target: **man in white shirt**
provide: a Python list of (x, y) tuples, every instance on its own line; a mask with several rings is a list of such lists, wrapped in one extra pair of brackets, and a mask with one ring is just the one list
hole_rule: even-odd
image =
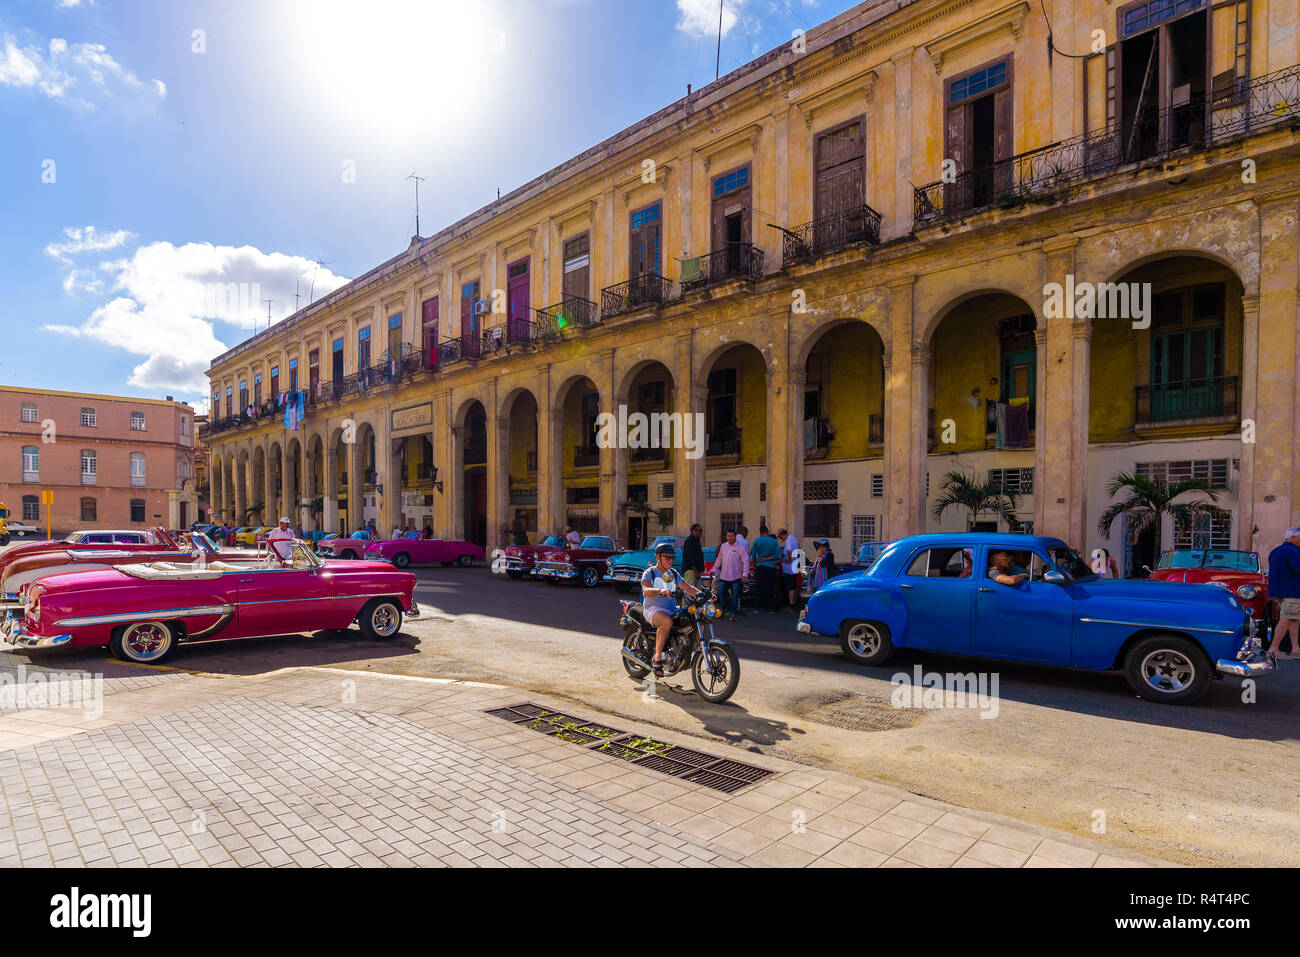
[(566, 527), (565, 541), (567, 545), (576, 547), (580, 545), (582, 538), (580, 534), (571, 527)]
[(799, 576), (801, 569), (795, 553), (799, 551), (798, 537), (784, 529), (777, 531), (782, 551), (782, 562), (783, 586), (786, 591), (791, 610), (797, 611), (799, 607), (800, 591)]
[(291, 544), (297, 538), (290, 526), (290, 519), (282, 516), (279, 522), (279, 527), (267, 534), (266, 539), (270, 548), (274, 549), (278, 557), (283, 561), (288, 560), (292, 552)]

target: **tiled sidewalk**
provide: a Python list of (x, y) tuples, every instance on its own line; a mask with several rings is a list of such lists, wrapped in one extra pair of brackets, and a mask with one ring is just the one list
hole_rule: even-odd
[(143, 683), (121, 678), (104, 696), (102, 716), (88, 720), (80, 711), (32, 708), (0, 715), (0, 865), (183, 865), (612, 866), (896, 866), (909, 867), (1128, 866), (1152, 864), (1087, 840), (936, 802), (845, 775), (817, 770), (605, 717), (589, 708), (563, 709), (661, 740), (766, 767), (777, 774), (731, 795), (659, 774), (487, 715), (486, 710), (526, 701), (562, 709), (544, 696), (498, 686), (299, 667), (252, 679), (156, 671)]

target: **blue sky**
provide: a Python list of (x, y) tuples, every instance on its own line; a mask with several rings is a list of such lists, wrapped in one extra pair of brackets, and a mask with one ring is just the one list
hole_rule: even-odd
[[(0, 205), (0, 328), (4, 332), (0, 384), (184, 399), (203, 406), (207, 361), (265, 324), (265, 302), (223, 303), (211, 291), (224, 282), (255, 283), (276, 321), (293, 311), (296, 284), (303, 304), (404, 249), (414, 231), (413, 170), (421, 174), (421, 232), (429, 234), (678, 98), (714, 79), (718, 0), (224, 0), (209, 3), (157, 0), (6, 0), (0, 3)], [(853, 5), (849, 0), (724, 0), (723, 74)]]

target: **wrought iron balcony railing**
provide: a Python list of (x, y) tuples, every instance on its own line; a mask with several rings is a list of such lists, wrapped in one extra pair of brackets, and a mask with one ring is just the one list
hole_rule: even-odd
[(690, 259), (682, 260), (680, 277), (683, 294), (731, 279), (741, 279), (756, 281), (762, 278), (764, 254), (762, 250), (750, 243), (730, 243), (726, 248), (699, 257), (698, 261)]
[(986, 167), (959, 173), (952, 182), (934, 182), (914, 189), (914, 221), (919, 225), (953, 219), (995, 206), (1010, 208), (1028, 202), (1056, 202), (1074, 185), (1112, 173), (1128, 164), (1163, 158), (1185, 150), (1199, 151), (1270, 130), (1300, 124), (1300, 65), (1236, 84), (1225, 97), (1213, 92), (1210, 110), (1205, 96), (1194, 97), (1188, 104), (1146, 111), (1135, 118), (1018, 155)]
[(881, 214), (865, 204), (789, 229), (783, 229), (783, 266), (809, 262), (825, 254), (858, 243), (879, 244)]
[(1238, 378), (1233, 376), (1188, 380), (1179, 383), (1137, 386), (1135, 392), (1135, 422), (1140, 425), (1146, 425), (1183, 420), (1236, 416), (1239, 412)]
[(718, 430), (707, 435), (706, 456), (720, 456), (739, 455), (741, 448), (741, 431), (739, 427), (730, 429)]
[(554, 330), (556, 334), (576, 328), (581, 329), (590, 329), (600, 321), (597, 305), (592, 301), (576, 295), (566, 295), (562, 302), (535, 310), (537, 319), (536, 324), (544, 330)]
[(600, 454), (599, 449), (585, 449), (581, 447), (574, 447), (574, 468), (598, 467), (600, 463)]
[(606, 318), (626, 313), (642, 307), (665, 302), (669, 297), (672, 283), (669, 279), (654, 273), (643, 273), (625, 282), (607, 287), (601, 293), (601, 315)]
[(480, 336), (468, 336), (441, 340), (438, 345), (438, 366), (444, 366), (468, 359), (476, 359), (480, 357), (482, 340)]

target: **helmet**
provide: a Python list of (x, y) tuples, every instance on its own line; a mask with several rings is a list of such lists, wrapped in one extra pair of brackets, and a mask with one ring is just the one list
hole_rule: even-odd
[(829, 547), (829, 541), (825, 538), (817, 540), (813, 542), (814, 547)]
[(676, 551), (673, 545), (667, 542), (662, 542), (654, 548), (654, 553), (657, 557), (664, 554), (672, 555), (675, 557)]

